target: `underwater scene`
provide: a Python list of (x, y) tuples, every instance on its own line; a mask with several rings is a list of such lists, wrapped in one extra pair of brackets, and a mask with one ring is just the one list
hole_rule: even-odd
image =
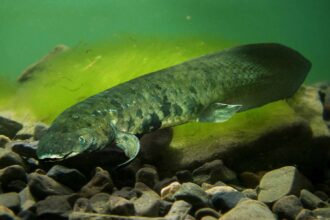
[(297, 220), (330, 219), (330, 75), (328, 69), (330, 53), (330, 1), (326, 0), (239, 0), (233, 1), (213, 0), (12, 0), (0, 0), (0, 220), (67, 219), (76, 220)]

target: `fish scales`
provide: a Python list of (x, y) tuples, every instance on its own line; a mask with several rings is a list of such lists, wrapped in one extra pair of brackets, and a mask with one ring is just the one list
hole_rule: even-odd
[(220, 122), (228, 119), (236, 112), (260, 106), (270, 102), (289, 97), (297, 90), (305, 78), (310, 68), (310, 62), (297, 52), (287, 47), (277, 44), (255, 44), (235, 48), (197, 58), (172, 67), (147, 74), (116, 86), (90, 97), (83, 101), (72, 106), (59, 115), (45, 135), (40, 141), (37, 153), (40, 158), (44, 159), (51, 158), (60, 159), (76, 155), (82, 152), (88, 152), (104, 148), (110, 142), (115, 141), (119, 147), (123, 149), (128, 157), (135, 157), (138, 143), (134, 135), (147, 133), (160, 128), (170, 127), (191, 121)]

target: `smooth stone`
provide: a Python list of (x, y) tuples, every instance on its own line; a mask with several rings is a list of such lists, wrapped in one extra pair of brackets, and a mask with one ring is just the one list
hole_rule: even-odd
[(45, 133), (49, 127), (49, 126), (43, 123), (39, 122), (35, 124), (33, 136), (34, 138), (34, 140), (40, 140), (41, 138)]
[(29, 187), (25, 187), (22, 191), (19, 192), (20, 204), (20, 206), (23, 211), (26, 210), (30, 209), (36, 202), (35, 199), (31, 193), (29, 189)]
[(168, 213), (171, 208), (173, 204), (174, 203), (164, 200), (160, 200), (160, 205), (159, 216), (164, 216)]
[(2, 169), (9, 166), (14, 165), (19, 165), (23, 167), (24, 167), (24, 165), (23, 161), (19, 155), (14, 152), (10, 151), (12, 150), (0, 148), (0, 169)]
[(37, 158), (36, 154), (36, 150), (38, 146), (38, 141), (14, 141), (11, 143), (11, 147), (12, 151), (20, 155), (20, 156), (30, 158), (30, 157), (35, 158)]
[(149, 166), (145, 167), (144, 167), (138, 170), (136, 174), (136, 182), (141, 182), (145, 184), (150, 188), (152, 189), (159, 180), (158, 174), (156, 168)]
[(317, 219), (314, 214), (313, 214), (311, 210), (306, 209), (302, 209), (298, 214), (295, 219), (296, 220), (317, 220)]
[(330, 198), (329, 197), (325, 192), (321, 191), (315, 191), (314, 194), (315, 195), (324, 201), (326, 201)]
[(0, 179), (1, 185), (3, 190), (7, 192), (11, 190), (9, 189), (13, 187), (8, 186), (11, 182), (19, 180), (26, 184), (27, 180), (27, 175), (24, 168), (22, 166), (18, 165), (11, 165), (0, 170)]
[(203, 191), (201, 187), (196, 184), (187, 182), (189, 183), (183, 183), (180, 188), (173, 196), (175, 200), (183, 200), (193, 205), (194, 208), (200, 208), (208, 206), (209, 202), (208, 195)]
[(291, 166), (286, 166), (284, 167), (267, 172), (262, 178), (260, 182), (259, 188), (260, 190), (258, 194), (258, 200), (267, 203), (272, 203), (276, 201), (282, 197), (288, 195), (294, 195), (298, 196), (301, 189), (307, 188), (311, 188), (311, 184), (308, 179), (301, 174), (295, 167)]
[(167, 186), (171, 184), (173, 182), (177, 182), (177, 180), (176, 176), (169, 178), (165, 178), (161, 180), (155, 185), (153, 189), (159, 194), (160, 194), (161, 189), (162, 189)]
[(225, 191), (215, 193), (211, 198), (211, 200), (213, 207), (218, 210), (226, 210), (230, 209), (234, 207), (243, 199), (247, 199), (245, 195), (242, 193), (238, 191), (231, 191), (223, 190)]
[(73, 207), (73, 211), (78, 212), (92, 212), (92, 209), (90, 205), (89, 199), (82, 197), (80, 198), (78, 198), (75, 202)]
[(61, 184), (49, 177), (45, 175), (36, 173), (30, 173), (29, 178), (28, 185), (31, 193), (36, 199), (40, 200), (44, 199), (48, 196), (53, 195), (66, 195), (74, 193), (71, 189)]
[(8, 192), (19, 192), (24, 189), (27, 185), (28, 184), (24, 181), (18, 180), (14, 180), (7, 184), (6, 188), (5, 186), (5, 191)]
[(19, 220), (35, 220), (37, 219), (37, 215), (35, 213), (30, 210), (25, 210), (20, 212), (16, 215), (21, 219)]
[(84, 174), (82, 174), (79, 170), (65, 167), (66, 166), (58, 165), (54, 165), (47, 173), (47, 175), (62, 184), (67, 186), (76, 191), (78, 191), (85, 183), (86, 185), (87, 180)]
[(137, 197), (137, 193), (130, 187), (124, 187), (119, 190), (113, 192), (112, 195), (119, 196), (124, 198), (128, 200), (130, 200)]
[(24, 124), (22, 129), (20, 129), (17, 133), (15, 137), (16, 141), (17, 139), (20, 140), (28, 140), (32, 138), (34, 133), (34, 124), (32, 123), (27, 123), (29, 124)]
[(90, 198), (89, 202), (91, 207), (94, 212), (102, 214), (110, 214), (110, 207), (108, 203), (109, 199), (110, 199), (110, 195), (106, 193), (98, 193)]
[(0, 205), (4, 206), (8, 208), (17, 213), (20, 209), (20, 199), (18, 193), (14, 192), (8, 192), (10, 193), (6, 193), (0, 194)]
[(257, 200), (257, 191), (254, 189), (246, 189), (241, 192), (248, 198), (252, 199)]
[(58, 219), (67, 218), (71, 210), (71, 207), (68, 201), (67, 202), (67, 197), (63, 196), (49, 196), (44, 200), (40, 201), (36, 203), (36, 213), (39, 218), (48, 219), (52, 219), (56, 218)]
[(1, 135), (0, 133), (0, 148), (5, 148), (6, 145), (11, 141), (10, 138), (4, 135)]
[(253, 200), (247, 200), (239, 203), (232, 209), (223, 215), (219, 220), (241, 220), (245, 219), (258, 220), (276, 220), (276, 218), (274, 215), (265, 204), (259, 201)]
[(303, 189), (300, 193), (300, 197), (299, 197), (301, 201), (305, 208), (311, 209), (322, 208), (326, 206), (328, 204), (315, 195), (307, 190)]
[(176, 192), (180, 189), (181, 185), (179, 182), (175, 182), (171, 183), (171, 184), (167, 186), (162, 189), (160, 194), (162, 199), (171, 201), (174, 200), (174, 197), (173, 197)]
[(260, 178), (257, 174), (250, 172), (246, 171), (239, 174), (239, 179), (241, 183), (244, 187), (251, 188), (256, 188), (259, 184)]
[(18, 218), (17, 218), (13, 212), (13, 211), (6, 207), (2, 205), (0, 205), (0, 219), (3, 220), (22, 220)]
[(159, 195), (143, 183), (137, 182), (139, 183), (136, 183), (134, 191), (135, 190), (141, 196), (134, 200), (133, 201), (136, 213), (136, 215), (141, 216), (155, 217), (158, 216), (160, 208), (160, 199)]
[(111, 195), (108, 201), (109, 206), (111, 211), (111, 214), (125, 216), (131, 216), (135, 215), (135, 210), (134, 203), (124, 198), (117, 196), (115, 196)]
[(291, 220), (294, 220), (299, 213), (303, 208), (303, 207), (299, 199), (299, 198), (294, 195), (288, 195), (290, 196), (285, 196), (281, 198), (274, 203), (272, 207), (272, 211), (280, 218), (283, 219), (283, 218)]
[(220, 217), (220, 213), (215, 210), (211, 208), (207, 208), (209, 207), (205, 208), (202, 208), (196, 211), (195, 214), (195, 218), (198, 219), (202, 219), (204, 217), (209, 216), (213, 217), (217, 219)]
[(177, 220), (175, 219), (169, 219), (161, 217), (154, 217), (154, 218), (138, 216), (122, 216), (110, 214), (89, 213), (75, 212), (71, 212), (69, 216), (69, 220)]
[(188, 214), (189, 213), (192, 206), (191, 204), (186, 202), (182, 200), (177, 200), (179, 201), (175, 201), (172, 206), (168, 213), (165, 217), (167, 219), (185, 219), (185, 218)]
[(98, 193), (102, 192), (111, 193), (113, 190), (114, 185), (113, 184), (111, 177), (108, 171), (101, 169), (103, 168), (97, 167), (95, 170), (95, 174), (91, 180), (85, 185), (81, 188), (80, 195), (84, 197), (90, 197)]
[(208, 193), (206, 194), (211, 197), (218, 193), (229, 192), (236, 192), (237, 190), (230, 186), (213, 186), (212, 188), (208, 189), (204, 192)]
[(325, 207), (327, 208), (318, 208), (312, 211), (312, 212), (317, 218), (321, 217), (320, 218), (330, 219), (330, 207)]
[(23, 127), (24, 126), (20, 123), (10, 119), (0, 116), (0, 134), (3, 135), (4, 135), (10, 138), (14, 138), (18, 131), (22, 129)]
[(188, 170), (184, 170), (176, 172), (176, 176), (178, 180), (178, 182), (182, 183), (189, 182), (193, 182), (193, 177), (192, 173)]

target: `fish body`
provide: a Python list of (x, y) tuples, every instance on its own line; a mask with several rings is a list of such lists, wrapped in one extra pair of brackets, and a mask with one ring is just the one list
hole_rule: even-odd
[(175, 66), (144, 75), (106, 90), (78, 103), (67, 109), (57, 117), (39, 143), (37, 154), (40, 159), (61, 159), (77, 155), (83, 152), (88, 152), (102, 149), (110, 143), (115, 142), (132, 161), (139, 151), (139, 140), (135, 135), (147, 133), (162, 128), (170, 127), (193, 121), (206, 122), (221, 122), (228, 119), (237, 112), (254, 108), (278, 100), (287, 98), (293, 95), (303, 82), (311, 66), (310, 62), (297, 52), (283, 45), (268, 43), (270, 44), (254, 44), (237, 47), (191, 60)]

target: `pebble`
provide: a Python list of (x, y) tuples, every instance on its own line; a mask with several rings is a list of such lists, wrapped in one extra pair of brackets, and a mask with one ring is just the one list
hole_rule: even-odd
[(48, 219), (56, 219), (67, 218), (70, 211), (71, 211), (71, 207), (68, 201), (67, 202), (67, 197), (63, 196), (48, 196), (45, 200), (39, 201), (36, 205), (36, 213), (39, 218)]
[(8, 136), (2, 135), (0, 133), (0, 148), (5, 148), (6, 144), (10, 142), (10, 138), (6, 137)]
[(128, 200), (130, 200), (137, 197), (137, 193), (133, 190), (132, 189), (131, 187), (124, 187), (119, 190), (113, 192), (112, 195), (119, 196), (124, 198)]
[(327, 194), (325, 192), (321, 191), (315, 191), (314, 194), (315, 195), (324, 201), (327, 201), (329, 198)]
[(298, 197), (294, 195), (288, 195), (290, 196), (285, 196), (276, 201), (272, 207), (272, 211), (280, 218), (283, 219), (283, 218), (291, 220), (291, 219), (294, 220), (299, 213), (303, 208), (303, 207)]
[(160, 210), (160, 198), (158, 194), (152, 190), (146, 185), (143, 183), (137, 182), (134, 189), (140, 195), (137, 199), (133, 200), (133, 202), (135, 209), (137, 215), (140, 216), (157, 217)]
[(248, 198), (252, 199), (257, 200), (257, 191), (254, 189), (246, 189), (241, 192)]
[(24, 126), (20, 123), (10, 119), (0, 116), (0, 134), (3, 135), (4, 135), (10, 138), (14, 138), (18, 131), (22, 129), (23, 127)]
[(27, 175), (24, 168), (22, 166), (18, 165), (11, 165), (0, 170), (0, 180), (2, 188), (5, 192), (13, 191), (14, 188), (16, 192), (17, 191), (20, 191), (22, 188), (14, 186), (13, 184), (18, 184), (21, 183), (16, 181), (20, 181), (24, 184), (23, 188), (25, 187), (27, 180)]
[(92, 209), (90, 205), (89, 199), (82, 197), (80, 198), (78, 198), (75, 202), (73, 207), (73, 211), (76, 212), (92, 212)]
[(98, 193), (90, 198), (89, 203), (93, 211), (97, 213), (104, 214), (110, 213), (110, 207), (108, 203), (109, 199), (110, 199), (110, 195), (106, 193)]
[(165, 178), (157, 183), (154, 187), (154, 190), (158, 193), (160, 193), (161, 189), (162, 189), (167, 186), (171, 184), (172, 182), (176, 182), (177, 180), (176, 176), (169, 178)]
[(34, 140), (40, 140), (40, 138), (44, 135), (47, 130), (49, 126), (43, 123), (39, 122), (35, 124), (33, 136), (34, 138)]
[(141, 182), (145, 184), (150, 188), (152, 189), (159, 180), (158, 174), (156, 168), (149, 166), (145, 167), (144, 167), (138, 170), (136, 174), (136, 182)]
[(195, 218), (198, 219), (202, 219), (204, 217), (208, 217), (208, 216), (218, 219), (220, 217), (220, 213), (215, 210), (211, 208), (205, 207), (207, 208), (202, 208), (196, 211), (195, 214)]
[(179, 201), (175, 201), (172, 206), (168, 213), (165, 217), (167, 218), (165, 219), (185, 219), (185, 218), (188, 214), (189, 213), (191, 208), (192, 208), (191, 204), (186, 202), (182, 200), (177, 200)]
[(19, 192), (20, 204), (20, 206), (23, 211), (27, 210), (33, 206), (36, 202), (35, 199), (31, 193), (29, 189), (29, 187), (25, 187), (24, 189)]
[(37, 219), (37, 215), (33, 212), (29, 210), (26, 210), (22, 211), (17, 215), (20, 219), (21, 220), (33, 220)]
[(11, 147), (12, 151), (20, 155), (21, 156), (28, 158), (37, 158), (36, 154), (36, 150), (38, 146), (38, 141), (15, 141), (11, 142)]
[(6, 193), (0, 194), (0, 205), (8, 208), (17, 213), (20, 209), (20, 199), (18, 193), (14, 192), (8, 192), (10, 193)]
[(188, 182), (189, 183), (183, 183), (180, 188), (173, 196), (175, 200), (183, 200), (191, 204), (196, 209), (208, 206), (209, 203), (208, 196), (202, 189), (201, 187), (196, 184)]
[[(212, 193), (211, 202), (213, 206), (217, 210), (227, 210), (232, 208), (236, 206), (242, 199), (246, 199), (246, 196), (242, 193), (234, 189), (230, 190), (227, 189), (230, 187), (220, 187), (222, 186), (216, 188), (219, 189), (218, 192), (214, 193)], [(224, 190), (219, 190), (222, 189)]]
[(315, 220), (317, 219), (314, 214), (313, 214), (311, 210), (306, 209), (302, 209), (298, 214), (295, 219), (296, 220)]
[(81, 187), (85, 184), (86, 184), (87, 180), (84, 174), (83, 174), (79, 171), (76, 169), (67, 168), (67, 167), (60, 165), (54, 165), (47, 173), (47, 175), (60, 183), (65, 185), (76, 191), (80, 190)]
[(81, 188), (80, 195), (83, 197), (90, 197), (98, 193), (103, 192), (111, 193), (113, 189), (114, 186), (110, 175), (108, 171), (101, 169), (103, 168), (97, 167), (95, 170), (95, 174), (91, 180), (85, 185)]
[(134, 203), (124, 198), (117, 196), (115, 196), (111, 195), (109, 200), (108, 202), (110, 209), (111, 213), (116, 215), (127, 216), (131, 216), (135, 215), (135, 210)]
[(276, 201), (282, 197), (288, 195), (299, 195), (300, 190), (306, 188), (310, 188), (311, 186), (310, 182), (293, 166), (287, 166), (267, 172), (261, 179), (259, 187), (258, 200), (267, 203), (272, 203)]
[(315, 195), (307, 190), (303, 189), (300, 193), (300, 197), (299, 197), (301, 201), (305, 208), (311, 209), (322, 208), (326, 206), (328, 204)]
[(254, 173), (245, 171), (239, 174), (239, 178), (240, 182), (244, 187), (251, 188), (256, 188), (259, 184), (260, 179), (258, 175)]
[(176, 172), (176, 175), (178, 182), (182, 183), (189, 182), (193, 182), (193, 177), (192, 173), (188, 170), (184, 170)]
[(46, 198), (47, 196), (52, 195), (66, 195), (71, 194), (74, 192), (72, 190), (65, 186), (64, 186), (51, 178), (45, 175), (34, 172), (29, 175), (29, 177), (28, 186), (31, 193), (36, 199), (41, 200)]
[(247, 200), (239, 203), (232, 209), (223, 215), (219, 220), (239, 220), (243, 219), (264, 220), (276, 220), (276, 218), (274, 215), (265, 204), (259, 201), (253, 200)]
[(326, 219), (330, 219), (330, 207), (326, 207), (324, 208), (318, 208), (312, 211), (313, 214), (317, 217), (325, 218)]
[(162, 189), (160, 194), (162, 199), (169, 200), (169, 201), (173, 201), (174, 199), (174, 197), (173, 197), (176, 192), (180, 189), (181, 185), (179, 182), (175, 182), (171, 183), (171, 184), (167, 186)]
[(2, 149), (1, 147), (0, 152), (0, 169), (2, 169), (8, 166), (15, 165), (19, 165), (23, 167), (24, 167), (24, 165), (23, 161), (19, 155), (12, 151), (8, 149)]
[(3, 220), (19, 220), (15, 215), (13, 212), (13, 211), (6, 207), (2, 205), (0, 205), (0, 219)]
[(174, 203), (164, 200), (160, 200), (160, 205), (159, 216), (164, 216), (168, 213), (171, 208), (173, 204)]
[(32, 138), (33, 137), (34, 129), (34, 125), (30, 124), (26, 124), (28, 125), (24, 125), (23, 128), (18, 131), (15, 136), (15, 139), (23, 140), (27, 140)]

